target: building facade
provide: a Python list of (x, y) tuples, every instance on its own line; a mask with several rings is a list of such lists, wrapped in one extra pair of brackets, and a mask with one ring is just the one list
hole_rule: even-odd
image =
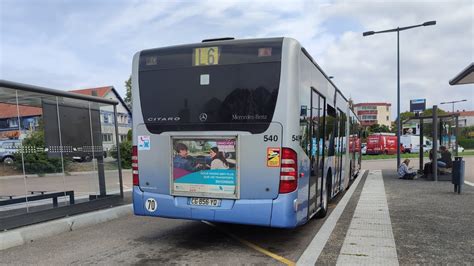
[[(30, 132), (35, 131), (39, 126), (39, 122), (41, 118), (42, 114), (42, 109), (37, 107), (25, 106), (18, 106), (15, 104), (0, 103), (0, 141), (6, 139), (22, 139), (27, 136)], [(20, 119), (20, 124), (18, 121), (18, 116)]]
[(459, 113), (458, 121), (459, 123), (459, 127), (465, 127), (474, 126), (474, 111), (468, 111), (462, 110), (464, 111), (458, 111), (454, 113)]
[[(92, 88), (76, 90), (71, 90), (70, 92), (98, 97), (115, 100), (119, 102), (117, 106), (118, 138), (120, 142), (126, 140), (128, 131), (132, 128), (132, 118), (130, 110), (113, 86), (107, 86), (105, 87)], [(106, 106), (100, 108), (100, 114), (103, 146), (106, 151), (110, 150), (116, 143), (115, 137), (114, 118), (113, 106)]]
[(353, 105), (354, 111), (358, 116), (361, 121), (361, 126), (370, 126), (375, 124), (384, 125), (391, 127), (391, 104), (389, 103), (375, 102), (377, 103), (358, 103)]

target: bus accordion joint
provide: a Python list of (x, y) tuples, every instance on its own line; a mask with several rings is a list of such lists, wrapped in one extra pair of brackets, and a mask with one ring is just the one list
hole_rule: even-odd
[(132, 168), (133, 182), (133, 186), (139, 186), (138, 161), (138, 152), (137, 147), (135, 144), (132, 148)]
[(279, 193), (289, 193), (295, 191), (297, 188), (297, 179), (298, 175), (297, 170), (298, 169), (297, 164), (297, 153), (293, 149), (289, 148), (282, 148), (282, 155), (280, 173), (280, 182)]

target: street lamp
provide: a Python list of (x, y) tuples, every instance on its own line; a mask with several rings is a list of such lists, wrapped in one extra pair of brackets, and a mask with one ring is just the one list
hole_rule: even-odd
[(399, 27), (392, 29), (380, 31), (368, 31), (363, 33), (363, 36), (367, 36), (376, 34), (380, 33), (397, 32), (397, 169), (400, 165), (400, 134), (401, 130), (400, 107), (400, 74), (399, 41), (399, 35), (400, 31), (406, 30), (417, 27), (426, 26), (436, 25), (436, 21), (428, 21), (421, 24), (403, 27)]
[(452, 104), (452, 113), (454, 113), (454, 104), (456, 103), (463, 102), (467, 101), (467, 99), (463, 99), (463, 100), (452, 101), (448, 102), (442, 102), (439, 104)]

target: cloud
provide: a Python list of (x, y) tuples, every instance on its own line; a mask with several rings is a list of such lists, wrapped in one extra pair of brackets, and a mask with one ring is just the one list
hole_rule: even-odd
[[(469, 1), (455, 1), (457, 2), (419, 3), (402, 2), (395, 4), (384, 4), (376, 5), (364, 2), (351, 6), (344, 3), (335, 6), (331, 15), (355, 17), (364, 27), (363, 31), (372, 30), (383, 30), (401, 26), (417, 24), (430, 20), (437, 20), (437, 25), (407, 30), (400, 33), (400, 67), (401, 107), (402, 111), (409, 109), (409, 100), (416, 98), (426, 98), (429, 105), (438, 104), (444, 100), (474, 99), (472, 85), (468, 88), (448, 86), (448, 81), (452, 78), (473, 60), (473, 3)], [(392, 114), (394, 118), (396, 107), (396, 65), (396, 33), (380, 34), (366, 37), (362, 37), (361, 32), (349, 32), (343, 34), (341, 38), (334, 42), (328, 51), (323, 54), (322, 67), (334, 74), (336, 83), (357, 102), (366, 101), (387, 101), (393, 104)], [(470, 101), (458, 107), (466, 109), (474, 109), (474, 102)]]
[(391, 1), (211, 1), (101, 1), (97, 0), (75, 1), (42, 1), (40, 5), (28, 2), (3, 0), (1, 11), (0, 28), (2, 35), (0, 50), (0, 77), (20, 82), (64, 89), (113, 85), (124, 95), (124, 83), (131, 71), (132, 54), (140, 50), (186, 43), (199, 42), (203, 39), (230, 36), (242, 38), (287, 36), (295, 38), (301, 42), (327, 74), (335, 77), (334, 81), (346, 96), (351, 96), (357, 101), (385, 101), (396, 104), (396, 34), (380, 34), (363, 38), (361, 32), (368, 30), (379, 30), (437, 20), (436, 26), (418, 28), (402, 32), (400, 38), (402, 110), (407, 110), (409, 98), (427, 98), (430, 105), (446, 100), (466, 98), (471, 100), (458, 106), (462, 108), (474, 110), (474, 98), (472, 85), (450, 87), (447, 82), (474, 60), (473, 1)]

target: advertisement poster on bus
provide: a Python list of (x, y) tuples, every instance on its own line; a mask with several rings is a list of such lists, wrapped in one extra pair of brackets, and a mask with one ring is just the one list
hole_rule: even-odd
[(229, 198), (235, 198), (236, 194), (237, 180), (237, 169), (236, 171), (237, 159), (236, 138), (219, 138), (207, 139), (173, 138), (172, 143), (173, 147), (172, 170), (173, 190), (176, 195), (196, 195)]

